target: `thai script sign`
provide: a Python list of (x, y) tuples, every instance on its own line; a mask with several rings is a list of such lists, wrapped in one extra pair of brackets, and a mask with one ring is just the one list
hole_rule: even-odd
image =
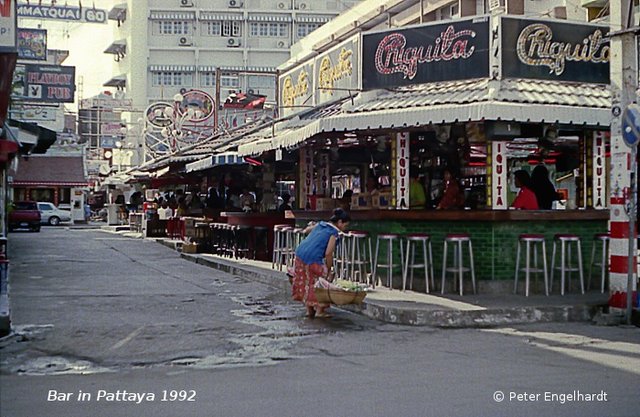
[(47, 30), (37, 29), (25, 29), (19, 28), (17, 35), (18, 39), (17, 43), (18, 47), (18, 57), (22, 59), (37, 60), (41, 60), (46, 61), (47, 57)]
[(553, 21), (542, 21), (502, 17), (502, 73), (504, 77), (545, 79), (550, 80), (601, 83), (609, 83), (609, 60), (610, 52), (609, 41), (605, 38), (609, 27)]
[(86, 23), (94, 23), (107, 24), (108, 12), (102, 9), (97, 9), (94, 7), (78, 7), (51, 5), (40, 5), (20, 4), (18, 6), (17, 13), (19, 17), (39, 19), (49, 19), (71, 21)]
[(489, 73), (489, 24), (487, 16), (472, 20), (463, 20), (452, 22), (417, 26), (405, 29), (363, 34), (363, 55), (362, 59), (363, 75), (363, 89), (381, 88), (438, 81), (487, 77)]
[(409, 209), (410, 186), (409, 169), (409, 135), (407, 132), (397, 133), (396, 140), (396, 144), (395, 148), (396, 154), (396, 209)]
[(506, 195), (507, 191), (507, 182), (508, 178), (507, 169), (507, 163), (506, 146), (507, 142), (499, 141), (491, 141), (492, 151), (492, 182), (491, 180), (492, 188), (491, 192), (492, 198), (492, 209), (507, 209), (508, 207)]
[(311, 78), (313, 73), (313, 66), (310, 64), (305, 64), (283, 74), (279, 79), (281, 116), (286, 116), (313, 107), (314, 103), (313, 96), (313, 79)]
[(0, 51), (9, 51), (14, 52), (16, 47), (16, 23), (15, 2), (12, 0), (0, 0)]
[(63, 102), (74, 103), (75, 87), (75, 67), (69, 66), (41, 65), (25, 65), (25, 75), (24, 77), (26, 97), (27, 101), (58, 103)]

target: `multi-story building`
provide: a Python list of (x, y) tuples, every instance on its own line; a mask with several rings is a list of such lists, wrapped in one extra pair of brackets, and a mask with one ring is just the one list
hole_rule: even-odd
[(276, 68), (290, 57), (290, 46), (359, 1), (355, 0), (312, 1), (308, 0), (128, 0), (110, 10), (109, 18), (117, 22), (114, 41), (105, 52), (115, 55), (114, 76), (104, 84), (125, 91), (127, 98), (132, 99), (134, 108), (143, 109), (149, 104), (160, 100), (171, 101), (175, 94), (193, 89), (202, 90), (223, 102), (231, 93), (241, 92), (265, 95), (268, 103), (275, 102)]

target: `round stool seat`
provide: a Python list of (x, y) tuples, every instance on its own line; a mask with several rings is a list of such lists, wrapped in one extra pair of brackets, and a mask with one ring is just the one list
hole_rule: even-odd
[(554, 239), (558, 240), (571, 241), (578, 241), (580, 240), (579, 236), (571, 234), (556, 234), (554, 237)]
[(545, 239), (544, 235), (540, 234), (520, 234), (519, 237), (520, 240), (527, 241), (527, 240), (532, 241), (542, 241)]
[(610, 240), (610, 234), (608, 233), (599, 233), (594, 235), (594, 240)]
[(429, 234), (421, 233), (410, 233), (412, 234), (407, 234), (406, 237), (407, 240), (418, 241), (426, 240), (430, 239), (430, 235)]
[(360, 237), (360, 238), (369, 236), (369, 233), (365, 231), (355, 231), (355, 230), (349, 232), (352, 237)]
[(470, 235), (466, 234), (448, 234), (445, 238), (445, 240), (450, 241), (463, 241), (470, 240)]
[(379, 233), (378, 238), (383, 239), (396, 239), (400, 237), (398, 234), (388, 233), (386, 234), (380, 234)]
[(257, 231), (267, 231), (268, 229), (268, 227), (260, 226), (256, 226), (253, 228)]

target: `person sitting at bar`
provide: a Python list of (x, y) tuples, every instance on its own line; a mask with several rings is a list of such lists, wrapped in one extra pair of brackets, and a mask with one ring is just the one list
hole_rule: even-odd
[(255, 198), (254, 194), (249, 191), (248, 188), (244, 187), (242, 189), (242, 193), (240, 196), (240, 203), (241, 209), (245, 212), (251, 212), (253, 209), (256, 201)]
[(287, 211), (291, 211), (292, 209), (291, 205), (288, 203), (290, 203), (291, 195), (287, 193), (283, 193), (281, 197), (282, 198), (282, 202), (278, 207), (277, 211), (283, 214)]
[(426, 195), (425, 190), (419, 178), (419, 171), (417, 167), (410, 167), (410, 173), (411, 179), (410, 181), (409, 200), (410, 209), (426, 209)]
[(342, 197), (338, 200), (338, 207), (348, 212), (351, 208), (351, 199), (353, 195), (353, 190), (349, 189), (344, 192)]
[(448, 168), (444, 170), (444, 190), (443, 195), (436, 209), (453, 209), (462, 208), (464, 205), (464, 195), (455, 176), (452, 173)]
[(552, 202), (560, 199), (556, 190), (549, 178), (549, 174), (547, 168), (543, 165), (537, 165), (532, 172), (531, 179), (532, 189), (536, 196), (538, 204), (540, 209), (547, 210), (552, 209)]
[(531, 210), (538, 210), (539, 208), (535, 193), (531, 189), (531, 180), (527, 171), (519, 170), (514, 173), (515, 182), (515, 186), (520, 189), (516, 197), (511, 206), (516, 209)]

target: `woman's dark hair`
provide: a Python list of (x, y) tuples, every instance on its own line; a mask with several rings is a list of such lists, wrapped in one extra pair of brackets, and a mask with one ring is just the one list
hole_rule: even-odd
[(333, 214), (330, 220), (333, 223), (337, 223), (338, 221), (342, 221), (343, 223), (350, 222), (351, 219), (349, 214), (344, 210), (341, 208), (336, 208), (333, 212)]
[(529, 188), (531, 188), (531, 180), (530, 176), (527, 171), (523, 170), (519, 170), (514, 173), (514, 177), (519, 181), (522, 186)]

